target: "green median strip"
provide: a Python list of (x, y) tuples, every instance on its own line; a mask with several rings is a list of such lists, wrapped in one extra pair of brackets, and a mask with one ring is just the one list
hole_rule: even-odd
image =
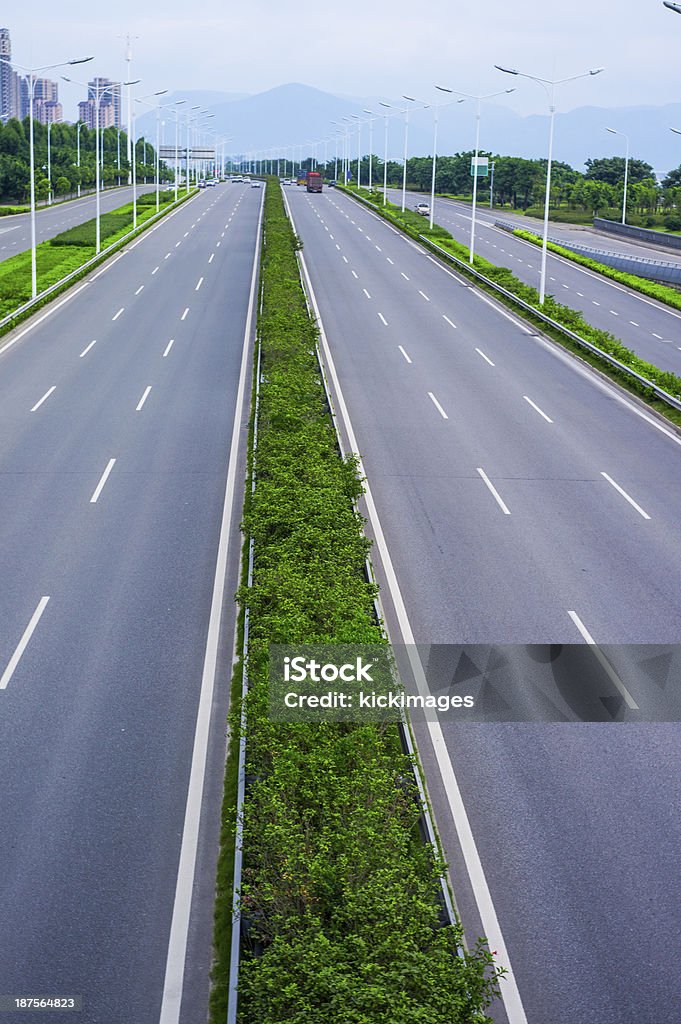
[[(537, 290), (521, 281), (508, 268), (498, 266), (475, 254), (473, 268), (487, 278), (609, 355), (674, 397), (681, 397), (681, 377), (658, 367), (642, 359), (629, 349), (615, 336), (588, 323), (581, 312), (559, 303), (550, 295), (546, 295), (544, 305), (540, 304)], [(435, 224), (433, 231), (428, 230), (428, 219), (408, 210), (403, 211), (389, 202), (384, 205), (382, 194), (354, 187), (339, 186), (351, 196), (363, 198), (380, 215), (414, 238), (423, 240), (426, 246), (431, 242), (467, 264), (469, 259), (469, 247), (456, 241), (447, 230)], [(681, 413), (656, 396), (649, 387), (619, 370), (597, 354), (583, 348), (560, 332), (524, 310), (518, 314), (527, 322), (534, 324), (539, 330), (643, 400), (651, 407), (677, 425), (681, 425)], [(501, 295), (494, 289), (474, 278), (476, 286), (518, 313), (518, 308), (512, 300)], [(457, 266), (457, 273), (467, 276), (467, 268)]]
[[(274, 721), (269, 714), (270, 644), (387, 644), (375, 614), (376, 589), (364, 572), (369, 546), (355, 502), (363, 490), (354, 459), (341, 458), (316, 355), (317, 333), (307, 309), (295, 255), (299, 245), (286, 214), (278, 181), (270, 178), (266, 192), (258, 334), (261, 358), (255, 489), (247, 494), (243, 529), (254, 540), (253, 585), (239, 588), (240, 606), (249, 610), (246, 770), (248, 781), (243, 820), (242, 929), (238, 1019), (241, 1024), (292, 1022), (299, 1024), (481, 1024), (488, 1019), (484, 1012), (498, 989), (498, 970), (483, 944), (460, 956), (461, 927), (442, 924), (438, 899), (442, 867), (430, 846), (421, 843), (418, 826), (420, 810), (405, 782), (413, 767), (402, 750), (395, 724)], [(211, 1010), (213, 1024), (226, 1020), (230, 944), (231, 874), (235, 812), (233, 795), (225, 798), (216, 918), (216, 955)], [(229, 794), (233, 794), (241, 708), (233, 703), (227, 778)]]
[[(94, 218), (36, 246), (36, 273), (38, 294), (58, 283), (96, 256), (96, 221)], [(0, 319), (10, 315), (31, 299), (31, 251), (27, 250), (0, 262)], [(128, 203), (117, 210), (100, 215), (100, 245), (109, 249), (133, 230), (133, 203)], [(151, 219), (156, 217), (156, 193), (146, 193), (137, 199), (137, 229), (142, 231)], [(1, 334), (13, 329), (20, 320), (34, 312), (43, 303), (39, 302), (0, 329)], [(171, 194), (165, 193), (160, 196), (161, 216), (174, 207)], [(69, 280), (63, 287), (68, 287), (88, 271), (84, 269), (83, 274)], [(44, 301), (51, 301), (61, 288), (51, 293)], [(102, 259), (112, 254), (108, 252)]]

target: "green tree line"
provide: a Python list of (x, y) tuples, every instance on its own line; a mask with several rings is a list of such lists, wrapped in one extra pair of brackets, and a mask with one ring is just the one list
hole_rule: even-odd
[[(94, 187), (96, 174), (95, 155), (96, 131), (84, 126), (80, 127), (80, 167), (78, 163), (77, 125), (55, 122), (50, 129), (50, 181), (47, 174), (48, 160), (48, 126), (34, 120), (34, 152), (36, 193), (39, 199), (47, 197), (51, 183), (53, 195), (65, 195), (75, 192), (79, 184), (85, 188)], [(23, 202), (28, 198), (30, 184), (29, 121), (9, 120), (0, 126), (0, 202)], [(100, 179), (103, 186), (127, 182), (130, 165), (127, 158), (127, 134), (113, 127), (100, 130), (100, 144), (103, 156), (103, 165), (100, 169)], [(140, 138), (136, 145), (136, 177), (138, 181), (155, 178), (155, 151), (153, 145)], [(173, 172), (162, 163), (161, 168), (163, 180), (172, 180)]]
[[(592, 216), (613, 214), (622, 209), (625, 161), (622, 157), (587, 159), (583, 173), (560, 161), (553, 161), (550, 207), (582, 211)], [(627, 211), (643, 219), (664, 213), (672, 230), (681, 230), (681, 165), (668, 173), (661, 183), (656, 180), (652, 165), (642, 160), (630, 158), (628, 170)], [(545, 199), (547, 159), (531, 159), (480, 152), (494, 162), (494, 205), (523, 210), (543, 205)], [(437, 158), (435, 185), (436, 192), (466, 197), (472, 196), (473, 182), (470, 170), (473, 151), (467, 151)], [(411, 157), (407, 162), (407, 182), (409, 187), (427, 192), (431, 189), (432, 156)], [(387, 180), (390, 187), (401, 187), (403, 178), (402, 162), (387, 161)], [(372, 179), (375, 186), (382, 186), (384, 170), (382, 160), (376, 155), (372, 159)], [(489, 202), (490, 177), (478, 177), (478, 199), (483, 202)], [(341, 162), (329, 161), (322, 169), (326, 178), (341, 177)], [(361, 182), (366, 185), (369, 179), (369, 156), (361, 160)], [(357, 159), (349, 163), (352, 180), (357, 181)]]

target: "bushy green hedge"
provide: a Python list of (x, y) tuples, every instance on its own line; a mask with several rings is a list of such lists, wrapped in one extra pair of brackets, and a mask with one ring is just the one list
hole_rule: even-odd
[[(363, 575), (367, 544), (353, 501), (362, 491), (355, 464), (340, 457), (315, 354), (316, 330), (307, 313), (295, 253), (298, 244), (284, 209), (279, 182), (270, 178), (267, 186), (259, 332), (262, 356), (256, 491), (247, 500), (243, 529), (255, 539), (254, 586), (240, 590), (240, 599), (250, 607), (247, 773), (250, 779), (244, 816), (242, 910), (248, 937), (243, 943), (239, 991), (239, 1021), (249, 1024), (479, 1024), (498, 984), (492, 957), (480, 944), (464, 958), (457, 956), (461, 928), (440, 925), (438, 897), (440, 864), (418, 836), (419, 806), (405, 781), (412, 771), (393, 725), (277, 724), (268, 718), (268, 644), (275, 642), (385, 642), (373, 614), (374, 587)], [(212, 1020), (223, 1020), (227, 963), (218, 969)]]
[[(633, 290), (638, 291), (676, 308), (681, 310), (681, 294), (671, 287), (610, 267), (582, 254), (574, 252), (555, 243), (548, 241), (547, 248), (552, 252), (625, 285)], [(515, 229), (512, 234), (538, 246), (542, 245), (542, 239), (527, 231), (520, 229)]]

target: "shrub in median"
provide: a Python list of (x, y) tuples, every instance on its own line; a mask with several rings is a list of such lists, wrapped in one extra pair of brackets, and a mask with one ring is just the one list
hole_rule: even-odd
[[(363, 574), (368, 547), (353, 500), (362, 492), (355, 463), (340, 457), (316, 357), (316, 330), (308, 314), (298, 272), (295, 238), (275, 179), (267, 187), (259, 334), (262, 352), (256, 486), (247, 499), (243, 528), (254, 540), (253, 586), (240, 588), (240, 601), (250, 609), (247, 771), (250, 780), (244, 813), (243, 931), (238, 1014), (241, 1024), (292, 1022), (299, 1024), (416, 1024), (481, 1024), (500, 975), (483, 944), (463, 956), (457, 955), (462, 930), (441, 924), (438, 897), (441, 864), (419, 838), (419, 808), (406, 782), (411, 770), (394, 726), (272, 722), (268, 714), (268, 652), (270, 643), (385, 642), (373, 612), (374, 587)], [(227, 957), (223, 948), (212, 1003), (214, 1022), (224, 1015)], [(232, 712), (233, 728), (238, 728), (238, 711)]]

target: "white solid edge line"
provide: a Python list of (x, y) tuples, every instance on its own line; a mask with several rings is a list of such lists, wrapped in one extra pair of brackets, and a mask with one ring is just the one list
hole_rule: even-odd
[(481, 349), (476, 347), (475, 350), (490, 366), (495, 366), (495, 364)]
[(231, 520), (235, 493), (237, 461), (257, 282), (264, 192), (261, 201), (245, 330), (223, 508), (203, 671), (177, 879), (170, 932), (159, 1024), (178, 1024), (181, 1009), (187, 944), (196, 865), (201, 806), (205, 775), (209, 729), (218, 654), (220, 626), (225, 589)]
[(90, 503), (96, 503), (117, 459), (113, 458), (110, 459), (90, 500)]
[(639, 710), (639, 707), (599, 647), (582, 621), (574, 610), (568, 610), (568, 614), (585, 641), (587, 645), (591, 647), (595, 656), (603, 669), (620, 693), (631, 710)]
[(166, 347), (162, 357), (164, 358), (167, 357), (174, 343), (174, 339), (171, 339)]
[(141, 411), (142, 408), (152, 388), (151, 384), (150, 386), (147, 386), (137, 406), (136, 407), (136, 411)]
[[(431, 721), (427, 726), (453, 820), (489, 948), (497, 951), (497, 963), (508, 971), (501, 982), (501, 994), (509, 1024), (527, 1024), (527, 1019), (511, 964), (458, 783), (439, 721)], [(359, 473), (364, 482), (364, 498), (403, 640), (408, 649), (412, 668), (420, 693), (429, 696), (430, 691), (394, 568), (379, 518), (335, 367), (305, 260), (301, 251), (301, 264), (320, 333), (320, 341), (337, 399), (339, 409), (352, 451), (357, 455)], [(292, 213), (287, 203), (292, 224)]]
[(607, 480), (644, 519), (649, 520), (651, 519), (650, 515), (618, 484), (605, 472), (601, 471), (601, 475)]
[(398, 348), (404, 357), (406, 361), (410, 364), (413, 362), (405, 350), (402, 345), (398, 345)]
[(428, 392), (428, 395), (435, 406), (441, 415), (444, 419), (448, 419), (448, 416), (441, 405), (435, 397), (432, 392)]
[(500, 507), (505, 515), (511, 515), (510, 511), (497, 491), (482, 468), (477, 467), (477, 472), (478, 472)]
[(51, 386), (48, 390), (36, 404), (31, 408), (30, 412), (35, 412), (46, 400), (54, 391), (56, 388), (56, 384), (55, 386)]
[(46, 606), (49, 600), (49, 596), (42, 596), (21, 638), (19, 643), (12, 656), (0, 680), (0, 690), (4, 690), (7, 686), (39, 621)]
[(537, 412), (549, 423), (553, 423), (553, 420), (535, 403), (527, 396), (523, 394), (523, 399)]
[(91, 341), (84, 350), (80, 354), (79, 358), (83, 358), (90, 350), (96, 343), (96, 339), (92, 341)]

